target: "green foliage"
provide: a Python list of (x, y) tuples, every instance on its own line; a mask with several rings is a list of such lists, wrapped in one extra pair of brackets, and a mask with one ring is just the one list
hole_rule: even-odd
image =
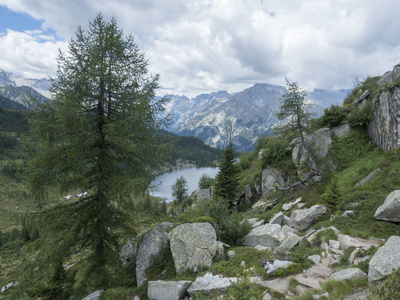
[[(30, 222), (38, 222), (43, 230), (42, 240), (43, 254), (40, 258), (49, 264), (67, 260), (76, 249), (87, 249), (85, 259), (87, 266), (83, 272), (85, 279), (81, 281), (88, 291), (98, 288), (104, 289), (110, 286), (112, 270), (118, 266), (119, 236), (127, 227), (128, 217), (122, 208), (134, 193), (143, 192), (147, 187), (153, 171), (158, 168), (162, 144), (156, 133), (168, 120), (158, 118), (158, 114), (164, 110), (165, 98), (155, 98), (155, 92), (158, 87), (158, 76), (147, 76), (147, 61), (134, 42), (132, 36), (125, 37), (117, 25), (115, 18), (107, 22), (100, 13), (90, 24), (87, 32), (79, 26), (75, 38), (70, 41), (68, 54), (59, 53), (57, 79), (52, 83), (53, 100), (46, 104), (37, 103), (31, 123), (32, 141), (29, 145), (35, 154), (28, 167), (26, 176), (34, 199), (43, 205), (43, 211), (30, 218)], [(88, 193), (84, 197), (54, 206), (45, 206), (48, 186), (55, 186), (62, 193), (74, 190)]]
[(332, 127), (340, 125), (342, 121), (346, 118), (346, 114), (341, 106), (336, 105), (332, 105), (328, 108), (324, 108), (324, 113), (318, 120), (318, 122), (320, 126), (327, 126)]
[(187, 186), (187, 182), (183, 176), (179, 177), (181, 178), (177, 178), (175, 184), (171, 187), (172, 189), (172, 196), (175, 197), (175, 201), (179, 204), (181, 204), (183, 200), (187, 195), (187, 190), (188, 192)]
[(266, 167), (268, 165), (274, 165), (278, 163), (286, 158), (290, 155), (290, 152), (288, 148), (289, 145), (287, 141), (283, 140), (282, 138), (274, 137), (270, 137), (266, 139), (263, 150), (262, 155), (262, 168)]
[(372, 288), (372, 293), (380, 299), (382, 300), (391, 299), (395, 300), (400, 299), (400, 268), (399, 268), (395, 270), (394, 270), (393, 274), (386, 278), (383, 282)]
[[(135, 293), (133, 288), (129, 288), (119, 287), (117, 288), (113, 288), (102, 292), (101, 295), (100, 299), (103, 300), (128, 300), (133, 299)], [(145, 298), (140, 298), (143, 299)]]
[(211, 187), (215, 184), (215, 179), (210, 177), (208, 174), (202, 174), (202, 175), (199, 180), (198, 185), (199, 189), (207, 189)]
[(330, 183), (327, 187), (325, 192), (321, 197), (322, 201), (331, 209), (334, 211), (336, 210), (338, 205), (339, 205), (340, 197), (341, 197), (338, 188), (338, 181), (336, 176), (333, 176)]
[(243, 171), (247, 169), (250, 168), (251, 165), (255, 157), (256, 152), (243, 152), (240, 157), (239, 166), (242, 172)]
[(250, 281), (251, 273), (249, 270), (244, 270), (242, 274), (238, 279), (238, 281), (232, 284), (232, 287), (228, 291), (228, 295), (229, 299), (255, 299), (253, 300), (263, 299), (262, 293), (264, 292), (265, 288), (259, 285), (255, 285)]
[(223, 152), (222, 160), (219, 166), (219, 171), (216, 177), (215, 191), (215, 195), (221, 198), (225, 201), (229, 203), (232, 208), (234, 203), (237, 199), (237, 197), (239, 182), (238, 178), (239, 170), (238, 166), (235, 163), (235, 155), (234, 150), (232, 144), (229, 144), (227, 148)]
[(205, 199), (197, 204), (195, 210), (197, 216), (205, 216), (213, 218), (217, 222), (218, 226), (216, 230), (219, 239), (232, 246), (240, 244), (240, 239), (251, 231), (251, 227), (250, 223), (246, 221), (242, 222), (242, 217), (235, 211), (230, 211), (228, 203), (219, 199)]
[(348, 118), (348, 122), (349, 124), (352, 128), (365, 129), (368, 127), (369, 123), (373, 117), (373, 105), (371, 101), (368, 101), (366, 105), (362, 109), (354, 108), (352, 110)]
[(0, 131), (16, 132), (23, 133), (27, 133), (29, 128), (28, 124), (27, 117), (31, 115), (32, 114), (28, 111), (17, 111), (5, 109), (1, 107), (0, 108)]
[(341, 299), (345, 296), (349, 294), (354, 290), (356, 290), (359, 288), (365, 288), (369, 285), (366, 278), (358, 278), (353, 280), (337, 281), (330, 279), (329, 279), (322, 284), (322, 289), (330, 294), (330, 298), (337, 299)]
[(169, 246), (163, 249), (160, 255), (152, 259), (152, 265), (146, 271), (146, 277), (150, 280), (165, 280), (173, 278), (176, 276), (174, 262), (171, 251)]

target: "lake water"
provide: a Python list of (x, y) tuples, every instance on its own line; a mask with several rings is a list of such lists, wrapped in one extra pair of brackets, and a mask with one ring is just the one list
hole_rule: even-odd
[(150, 194), (167, 200), (165, 202), (170, 202), (174, 200), (172, 196), (172, 185), (176, 184), (176, 179), (183, 176), (187, 182), (188, 195), (190, 195), (194, 190), (198, 189), (198, 184), (200, 177), (204, 174), (206, 174), (213, 178), (216, 176), (219, 170), (218, 168), (212, 168), (209, 167), (205, 168), (189, 168), (181, 170), (170, 172), (172, 173), (166, 173), (158, 177), (153, 181), (152, 185), (159, 185), (158, 190)]

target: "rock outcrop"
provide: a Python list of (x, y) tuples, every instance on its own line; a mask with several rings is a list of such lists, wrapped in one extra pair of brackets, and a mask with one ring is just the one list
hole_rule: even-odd
[(157, 281), (149, 281), (147, 295), (150, 300), (178, 300), (183, 298), (187, 293), (188, 288), (192, 282), (190, 281), (169, 281), (159, 280)]
[(141, 286), (146, 279), (146, 271), (151, 265), (153, 258), (159, 256), (164, 248), (168, 246), (168, 234), (166, 230), (172, 227), (174, 223), (165, 222), (158, 225), (152, 230), (145, 235), (142, 242), (139, 247), (138, 253), (136, 259), (136, 270), (137, 286)]
[(208, 223), (185, 223), (174, 228), (169, 234), (170, 245), (176, 272), (179, 274), (187, 270), (192, 270), (196, 272), (211, 265), (217, 250), (217, 246), (216, 233), (213, 227)]
[(398, 148), (400, 145), (400, 88), (396, 87), (391, 91), (382, 91), (377, 102), (375, 103), (375, 107), (373, 119), (369, 122), (368, 132), (371, 139), (385, 152)]
[(387, 241), (375, 254), (371, 259), (369, 263), (368, 280), (370, 282), (380, 280), (393, 273), (393, 269), (400, 268), (400, 236), (391, 236)]
[(138, 251), (138, 247), (136, 238), (133, 238), (127, 241), (127, 242), (122, 248), (120, 256), (122, 261), (125, 263), (136, 256)]
[(374, 219), (392, 222), (400, 222), (400, 190), (396, 190), (396, 191), (391, 192), (386, 198), (385, 202), (377, 209), (374, 215)]
[(262, 180), (261, 189), (262, 197), (264, 197), (270, 193), (275, 191), (277, 187), (283, 187), (285, 183), (284, 176), (278, 171), (272, 168), (268, 167), (267, 167), (263, 169), (262, 174)]

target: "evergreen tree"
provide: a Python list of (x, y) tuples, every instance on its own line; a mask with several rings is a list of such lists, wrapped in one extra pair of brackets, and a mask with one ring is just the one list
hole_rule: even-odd
[(199, 180), (198, 185), (199, 189), (207, 189), (214, 185), (214, 178), (212, 178), (208, 175), (203, 173)]
[(239, 187), (239, 182), (238, 178), (239, 170), (238, 166), (235, 163), (235, 155), (232, 143), (231, 142), (223, 152), (222, 160), (219, 166), (219, 171), (216, 177), (215, 190), (215, 194), (230, 203), (231, 208), (237, 199), (237, 195)]
[(87, 248), (87, 268), (84, 282), (89, 290), (108, 287), (113, 264), (118, 262), (118, 228), (126, 229), (127, 218), (122, 209), (133, 193), (145, 191), (152, 173), (157, 167), (161, 144), (156, 138), (156, 131), (169, 120), (159, 118), (158, 114), (164, 110), (165, 98), (159, 99), (155, 98), (155, 92), (158, 87), (158, 76), (147, 76), (147, 61), (134, 42), (133, 36), (125, 36), (118, 27), (115, 19), (105, 20), (100, 13), (89, 25), (87, 31), (78, 26), (75, 38), (70, 40), (68, 53), (59, 53), (57, 79), (53, 81), (51, 92), (54, 94), (52, 101), (46, 104), (36, 103), (35, 115), (30, 121), (33, 140), (31, 147), (35, 154), (29, 165), (26, 177), (30, 184), (32, 194), (39, 203), (43, 203), (47, 197), (47, 187), (56, 185), (62, 193), (77, 190), (87, 192), (83, 197), (54, 206), (48, 205), (38, 214), (42, 233), (40, 239), (47, 250), (42, 257), (46, 262), (54, 265), (65, 260), (72, 254)]
[(288, 120), (287, 124), (277, 131), (293, 138), (299, 138), (302, 145), (306, 148), (311, 160), (312, 167), (316, 168), (315, 159), (310, 147), (306, 142), (305, 138), (313, 115), (310, 111), (310, 105), (306, 101), (306, 91), (300, 88), (296, 82), (291, 82), (286, 77), (287, 91), (282, 97), (280, 111), (277, 115), (279, 120)]
[(172, 196), (174, 197), (178, 204), (182, 203), (183, 199), (187, 196), (187, 190), (188, 192), (187, 186), (187, 182), (183, 176), (179, 177), (181, 178), (177, 178), (175, 183), (172, 187)]

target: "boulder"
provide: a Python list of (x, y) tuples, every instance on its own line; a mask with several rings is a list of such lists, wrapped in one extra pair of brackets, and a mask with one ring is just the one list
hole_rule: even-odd
[(284, 218), (284, 214), (281, 212), (280, 212), (276, 214), (270, 219), (269, 224), (275, 224), (282, 225), (283, 219)]
[(276, 186), (280, 187), (284, 187), (285, 181), (283, 175), (278, 171), (268, 166), (262, 170), (262, 179), (261, 190), (262, 196), (263, 198), (270, 193), (276, 190)]
[(127, 242), (122, 248), (120, 256), (124, 264), (128, 261), (133, 258), (137, 255), (138, 247), (136, 238), (133, 238), (127, 241)]
[(388, 91), (382, 91), (377, 102), (375, 104), (374, 115), (368, 126), (368, 133), (373, 142), (377, 144), (384, 152), (396, 149), (400, 146), (400, 88), (396, 87)]
[(102, 290), (98, 290), (94, 292), (82, 299), (83, 300), (100, 300)]
[(9, 283), (5, 285), (1, 288), (1, 292), (3, 293), (7, 291), (13, 287), (16, 286), (20, 285), (19, 284), (19, 282), (13, 282)]
[(367, 278), (367, 274), (358, 268), (347, 268), (349, 269), (344, 269), (337, 272), (336, 272), (330, 276), (330, 279), (338, 281), (351, 280), (359, 278)]
[(266, 224), (259, 227), (253, 229), (249, 234), (244, 237), (242, 241), (244, 245), (254, 247), (258, 245), (270, 248), (270, 249), (274, 249), (280, 245), (280, 238), (281, 226), (277, 224)]
[(341, 215), (344, 217), (355, 217), (355, 212), (352, 210), (347, 210)]
[(391, 192), (386, 198), (384, 204), (381, 205), (376, 211), (374, 215), (374, 219), (392, 222), (400, 222), (400, 190), (398, 190)]
[(300, 231), (306, 230), (308, 228), (313, 224), (316, 219), (325, 214), (327, 210), (325, 206), (319, 205), (315, 205), (308, 209), (296, 210), (292, 211), (290, 218), (291, 222), (293, 228)]
[(369, 263), (368, 280), (370, 282), (380, 280), (393, 273), (393, 269), (400, 268), (400, 236), (391, 236), (387, 241), (375, 254), (371, 259)]
[(357, 238), (342, 234), (337, 234), (338, 240), (340, 244), (341, 249), (345, 251), (349, 248), (352, 247), (359, 248), (368, 249), (372, 246), (377, 246), (379, 245), (379, 241), (375, 240), (370, 240), (359, 238)]
[(318, 235), (322, 232), (330, 230), (333, 230), (336, 235), (339, 233), (339, 230), (333, 226), (331, 226), (327, 228), (322, 228), (315, 231), (315, 230), (309, 232), (306, 236), (306, 238), (309, 244), (313, 245), (316, 241), (317, 235)]
[(288, 235), (287, 236), (283, 241), (280, 246), (275, 249), (277, 251), (282, 251), (287, 252), (291, 250), (297, 245), (299, 244), (301, 238), (295, 234), (290, 232), (286, 234)]
[(263, 213), (268, 209), (273, 207), (276, 205), (276, 201), (273, 200), (269, 201), (261, 200), (257, 202), (252, 206), (253, 213), (259, 214)]
[(366, 177), (364, 178), (355, 185), (355, 187), (357, 187), (361, 186), (370, 181), (380, 173), (380, 169), (377, 169), (375, 170)]
[(195, 294), (209, 295), (212, 293), (223, 293), (227, 290), (232, 286), (232, 282), (236, 283), (238, 278), (227, 278), (220, 275), (215, 275), (215, 276), (211, 273), (207, 273), (201, 277), (197, 277), (196, 279), (188, 289), (187, 291), (192, 298)]
[(289, 261), (282, 261), (278, 259), (273, 259), (275, 260), (266, 260), (261, 262), (261, 263), (265, 270), (267, 274), (273, 275), (276, 274), (279, 270), (288, 268), (289, 266), (293, 265), (293, 262)]
[(254, 228), (264, 225), (265, 221), (266, 220), (261, 220), (257, 222), (252, 225), (252, 228)]
[(312, 261), (315, 263), (313, 264), (320, 264), (321, 262), (322, 257), (320, 255), (316, 254), (314, 255), (308, 256), (307, 258)]
[(172, 227), (174, 223), (167, 222), (159, 224), (152, 230), (145, 235), (142, 242), (139, 247), (138, 253), (136, 259), (136, 270), (137, 286), (141, 286), (147, 278), (145, 273), (147, 269), (151, 266), (153, 258), (159, 256), (164, 248), (168, 247), (168, 234), (166, 230)]
[(187, 270), (191, 270), (197, 272), (205, 267), (209, 267), (211, 265), (217, 250), (217, 246), (216, 233), (213, 227), (208, 223), (185, 223), (174, 228), (169, 234), (170, 245), (176, 271), (179, 274)]
[(232, 250), (228, 252), (227, 255), (230, 260), (235, 256), (236, 256), (236, 252), (233, 250)]
[(325, 278), (330, 276), (334, 271), (334, 270), (325, 266), (318, 264), (315, 265), (306, 270), (305, 275), (308, 278)]
[(147, 295), (150, 300), (178, 300), (183, 298), (187, 292), (188, 288), (192, 282), (190, 281), (167, 281), (160, 280), (156, 281), (148, 281), (148, 288)]
[(208, 188), (210, 189), (199, 189), (195, 191), (194, 190), (194, 195), (195, 201), (200, 201), (204, 199), (210, 199), (212, 197), (213, 193), (213, 188)]
[(252, 191), (250, 185), (247, 184), (245, 187), (245, 204), (248, 204), (252, 202)]
[(351, 129), (349, 125), (347, 124), (344, 124), (337, 126), (331, 129), (332, 132), (337, 136), (341, 138), (343, 138), (347, 136), (351, 131)]
[[(322, 128), (311, 134), (306, 136), (305, 139), (306, 144), (311, 148), (314, 153), (315, 157), (319, 159), (323, 159), (327, 156), (330, 147), (332, 143), (331, 134), (329, 128)], [(309, 159), (309, 155), (305, 147), (300, 141), (300, 139), (297, 139), (290, 144), (293, 145), (292, 158), (293, 162), (297, 165), (304, 165)]]

